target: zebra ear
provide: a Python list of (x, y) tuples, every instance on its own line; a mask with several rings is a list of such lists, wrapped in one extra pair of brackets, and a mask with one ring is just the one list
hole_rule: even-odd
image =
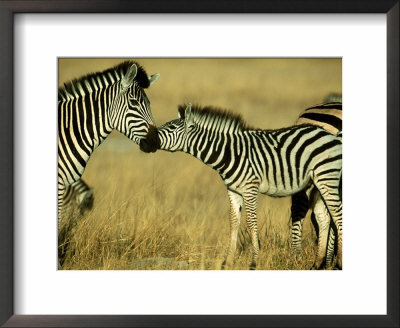
[(178, 108), (178, 119), (185, 119), (185, 111), (186, 107), (183, 106), (185, 105), (179, 105)]
[(124, 90), (128, 89), (133, 83), (133, 81), (137, 74), (137, 66), (136, 64), (132, 64), (128, 69), (126, 73), (122, 79), (121, 83)]
[(186, 107), (184, 116), (185, 118), (185, 123), (186, 127), (190, 127), (194, 125), (193, 115), (192, 112), (191, 103), (189, 103)]
[(155, 82), (157, 81), (160, 76), (160, 74), (156, 73), (158, 74), (154, 74), (149, 77), (149, 86), (150, 86)]

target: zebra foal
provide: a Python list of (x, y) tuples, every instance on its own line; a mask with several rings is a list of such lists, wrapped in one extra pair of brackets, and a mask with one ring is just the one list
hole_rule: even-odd
[[(237, 238), (242, 206), (246, 205), (246, 223), (251, 235), (252, 247), (252, 258), (250, 269), (255, 269), (259, 250), (256, 213), (258, 192), (275, 197), (292, 195), (314, 184), (320, 193), (323, 203), (327, 208), (338, 230), (338, 266), (341, 267), (342, 222), (341, 203), (338, 192), (338, 187), (341, 170), (341, 141), (318, 126), (302, 125), (276, 130), (257, 130), (248, 128), (239, 116), (209, 107), (193, 107), (189, 104), (186, 108), (179, 106), (179, 118), (166, 123), (158, 128), (159, 148), (168, 151), (182, 151), (192, 155), (218, 172), (227, 188), (230, 204), (230, 246), (223, 266), (230, 266), (233, 262), (236, 250)], [(317, 258), (315, 266), (320, 269), (323, 259)]]

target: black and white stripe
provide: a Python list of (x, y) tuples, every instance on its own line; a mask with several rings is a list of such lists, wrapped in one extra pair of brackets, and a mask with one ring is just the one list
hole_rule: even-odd
[[(313, 107), (308, 108), (301, 113), (295, 125), (307, 124), (311, 124), (319, 126), (323, 128), (327, 131), (341, 139), (342, 135), (342, 103), (338, 102), (317, 105)], [(292, 246), (297, 254), (301, 254), (302, 231), (304, 219), (310, 206), (310, 193), (313, 192), (313, 187), (308, 190), (304, 190), (292, 196), (291, 216), (292, 220)], [(319, 218), (315, 217), (315, 213), (311, 213), (312, 219), (314, 218), (318, 221), (320, 221), (320, 225), (329, 230), (326, 231), (316, 228), (318, 238), (321, 238), (328, 243), (326, 260), (326, 264), (329, 266), (332, 262), (333, 252), (335, 237), (334, 229), (329, 225), (330, 219), (329, 214), (326, 210), (324, 216), (323, 211), (319, 211)], [(322, 232), (322, 236), (318, 235)]]
[[(226, 260), (223, 265), (230, 265), (234, 258), (242, 206), (246, 205), (246, 220), (252, 240), (252, 260), (250, 268), (255, 269), (259, 250), (256, 213), (257, 203), (257, 194), (261, 193), (276, 197), (292, 195), (314, 184), (320, 193), (322, 201), (322, 206), (326, 206), (338, 230), (338, 266), (341, 267), (341, 256), (342, 208), (338, 190), (342, 162), (341, 141), (335, 136), (316, 126), (308, 125), (300, 125), (277, 130), (258, 130), (248, 128), (240, 117), (208, 107), (193, 107), (189, 104), (186, 108), (182, 105), (179, 109), (179, 119), (168, 122), (159, 128), (160, 149), (171, 151), (181, 151), (191, 154), (217, 171), (220, 175), (227, 188), (231, 206), (230, 226), (231, 230), (231, 242)], [(317, 258), (315, 266), (321, 268), (323, 259)]]
[(338, 102), (328, 103), (321, 104), (305, 109), (299, 116), (295, 124), (297, 125), (304, 124), (310, 124), (319, 126), (334, 135), (337, 135), (342, 129), (342, 103)]
[[(158, 74), (148, 77), (144, 69), (134, 62), (127, 61), (115, 67), (98, 73), (90, 74), (66, 84), (58, 90), (58, 207), (59, 217), (63, 210), (63, 196), (68, 185), (70, 185), (79, 180), (92, 153), (114, 129), (124, 134), (136, 143), (142, 145), (143, 140), (149, 137), (149, 132), (156, 135), (156, 130), (150, 108), (150, 103), (144, 91), (148, 87), (158, 79)], [(155, 151), (155, 149), (149, 149), (147, 144), (143, 144), (146, 151)]]

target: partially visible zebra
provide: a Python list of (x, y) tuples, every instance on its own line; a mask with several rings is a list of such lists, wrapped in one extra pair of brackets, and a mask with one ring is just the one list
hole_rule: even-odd
[(297, 125), (304, 124), (309, 124), (316, 125), (321, 127), (332, 134), (335, 135), (342, 131), (342, 102), (334, 102), (332, 103), (325, 103), (321, 104), (305, 109), (299, 116), (295, 124)]
[(124, 134), (140, 146), (143, 151), (152, 152), (156, 150), (156, 146), (150, 146), (149, 140), (157, 139), (157, 132), (151, 112), (150, 103), (145, 93), (144, 89), (148, 87), (158, 79), (159, 74), (148, 76), (143, 68), (133, 61), (125, 61), (119, 65), (101, 72), (90, 74), (65, 84), (58, 91), (58, 208), (59, 218), (63, 211), (64, 194), (68, 186), (79, 180), (92, 153), (114, 129)]
[[(328, 103), (318, 105), (308, 108), (301, 113), (295, 124), (297, 125), (306, 124), (311, 124), (319, 126), (323, 128), (327, 131), (341, 139), (342, 135), (342, 103), (338, 102)], [(310, 195), (313, 191), (313, 186), (308, 190), (303, 190), (292, 196), (291, 216), (292, 228), (292, 247), (296, 252), (297, 254), (301, 254), (302, 231), (304, 219), (308, 210), (310, 207)], [(322, 231), (315, 226), (315, 213), (311, 213), (311, 218), (317, 231), (317, 235), (322, 232), (321, 238), (328, 241), (328, 247), (326, 259), (326, 264), (329, 266), (332, 262), (335, 237), (334, 229), (329, 225), (330, 219), (329, 214), (326, 210), (324, 216), (323, 211), (319, 211), (320, 218), (317, 220), (325, 222), (321, 225), (329, 231)]]
[(92, 209), (93, 205), (93, 190), (82, 180), (84, 179), (80, 179), (65, 188), (63, 203), (65, 209), (71, 208), (75, 206), (80, 210), (80, 214), (84, 214), (88, 210)]
[(330, 93), (324, 98), (323, 102), (326, 103), (330, 103), (337, 102), (342, 103), (342, 94), (340, 93)]
[[(194, 156), (217, 171), (226, 185), (230, 202), (230, 230), (231, 242), (223, 267), (232, 265), (235, 253), (242, 206), (246, 206), (246, 219), (252, 242), (252, 258), (250, 269), (255, 269), (259, 250), (256, 213), (258, 192), (275, 197), (287, 196), (298, 192), (313, 184), (317, 187), (323, 201), (322, 205), (326, 206), (338, 230), (338, 265), (341, 269), (342, 223), (342, 208), (338, 188), (342, 165), (341, 141), (323, 129), (310, 125), (302, 125), (276, 130), (257, 130), (248, 128), (239, 116), (209, 107), (193, 107), (189, 104), (186, 108), (179, 106), (179, 118), (162, 125), (158, 130), (160, 149), (171, 151), (182, 151)], [(319, 269), (325, 259), (317, 257), (315, 267)], [(327, 247), (322, 242), (321, 247)]]

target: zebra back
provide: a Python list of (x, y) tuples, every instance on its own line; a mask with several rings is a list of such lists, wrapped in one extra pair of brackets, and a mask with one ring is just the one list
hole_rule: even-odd
[(305, 124), (309, 124), (316, 125), (324, 129), (333, 135), (337, 135), (342, 129), (342, 103), (338, 102), (331, 103), (321, 104), (308, 108), (301, 113), (295, 124), (298, 125)]

